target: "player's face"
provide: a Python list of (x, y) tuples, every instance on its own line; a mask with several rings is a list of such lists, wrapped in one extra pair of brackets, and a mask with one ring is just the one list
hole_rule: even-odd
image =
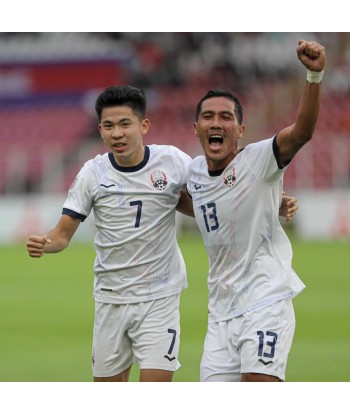
[(143, 137), (148, 131), (150, 124), (148, 119), (140, 120), (130, 107), (126, 106), (115, 106), (102, 109), (101, 121), (98, 127), (102, 138), (107, 147), (111, 150), (118, 164), (124, 167), (130, 167), (135, 166), (143, 160), (144, 154)]
[(198, 121), (194, 125), (194, 130), (195, 134), (199, 139), (205, 154), (207, 161), (209, 170), (217, 170), (224, 169), (237, 154), (238, 146), (238, 141), (243, 135), (246, 126), (239, 124), (234, 111), (235, 103), (225, 97), (213, 97), (203, 101), (200, 115)]

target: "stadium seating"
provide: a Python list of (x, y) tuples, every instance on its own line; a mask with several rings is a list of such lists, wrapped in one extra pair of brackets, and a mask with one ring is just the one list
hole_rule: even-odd
[[(58, 107), (56, 108), (16, 108), (8, 110), (0, 109), (0, 145), (2, 150), (0, 154), (0, 165), (1, 171), (0, 192), (10, 187), (11, 183), (6, 182), (9, 178), (7, 165), (11, 165), (14, 179), (17, 171), (16, 182), (21, 181), (23, 186), (17, 190), (24, 191), (28, 185), (34, 190), (30, 184), (40, 183), (44, 174), (48, 174), (52, 163), (59, 154), (64, 157), (77, 148), (90, 135), (91, 127), (91, 117), (80, 107)], [(19, 166), (17, 160), (22, 160)], [(21, 180), (20, 175), (25, 175)]]
[[(98, 92), (111, 84), (132, 83), (145, 89), (148, 99), (148, 115), (151, 120), (151, 128), (144, 143), (173, 144), (193, 156), (202, 152), (193, 131), (196, 103), (210, 87), (227, 87), (236, 91), (244, 105), (247, 126), (246, 143), (270, 136), (293, 121), (300, 96), (301, 86), (297, 60), (291, 58), (289, 48), (295, 48), (295, 37), (287, 34), (180, 33), (116, 34), (33, 33), (29, 34), (0, 34), (0, 193), (33, 192), (49, 191), (65, 192), (84, 161), (106, 150), (98, 134), (96, 116), (93, 111), (93, 102)], [(313, 139), (290, 165), (285, 176), (285, 187), (291, 191), (300, 188), (327, 188), (350, 185), (350, 146), (348, 137), (350, 133), (350, 81), (340, 70), (343, 66), (337, 65), (338, 70), (324, 87), (319, 121)], [(323, 39), (334, 46), (339, 39), (344, 47), (344, 37), (335, 33)], [(246, 48), (241, 60), (237, 59), (243, 44)], [(328, 71), (332, 71), (332, 54), (330, 53)], [(257, 59), (263, 52), (264, 66)], [(214, 47), (215, 42), (220, 42), (220, 47)], [(147, 51), (157, 52), (148, 56)]]

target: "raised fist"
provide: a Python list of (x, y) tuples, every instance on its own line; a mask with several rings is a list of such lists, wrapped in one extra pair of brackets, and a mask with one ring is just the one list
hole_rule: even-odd
[(297, 50), (296, 48), (298, 58), (303, 65), (308, 69), (312, 71), (319, 72), (323, 70), (325, 65), (325, 48), (320, 44), (314, 41), (299, 40)]

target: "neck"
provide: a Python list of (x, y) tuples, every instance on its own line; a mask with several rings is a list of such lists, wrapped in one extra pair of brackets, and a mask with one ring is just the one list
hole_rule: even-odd
[(240, 147), (236, 147), (235, 150), (226, 157), (224, 159), (220, 159), (216, 160), (217, 159), (209, 158), (207, 155), (206, 158), (209, 172), (210, 171), (217, 171), (224, 170), (240, 151)]
[(122, 167), (132, 167), (136, 166), (142, 162), (144, 158), (144, 154), (145, 152), (143, 144), (142, 147), (141, 147), (136, 150), (131, 154), (118, 154), (114, 153), (114, 158), (117, 164)]

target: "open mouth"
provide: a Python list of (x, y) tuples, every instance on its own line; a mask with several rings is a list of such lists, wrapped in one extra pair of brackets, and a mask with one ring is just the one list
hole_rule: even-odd
[(214, 150), (220, 148), (223, 143), (223, 138), (221, 135), (217, 134), (209, 136), (209, 146)]
[(118, 150), (120, 150), (125, 148), (125, 144), (123, 143), (117, 143), (113, 144), (113, 147)]

